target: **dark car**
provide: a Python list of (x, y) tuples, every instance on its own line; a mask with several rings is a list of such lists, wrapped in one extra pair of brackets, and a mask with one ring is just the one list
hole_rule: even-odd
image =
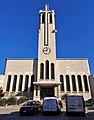
[(26, 103), (20, 108), (20, 115), (27, 115), (36, 114), (40, 112), (41, 112), (41, 107), (42, 107), (40, 102), (38, 101), (30, 101)]

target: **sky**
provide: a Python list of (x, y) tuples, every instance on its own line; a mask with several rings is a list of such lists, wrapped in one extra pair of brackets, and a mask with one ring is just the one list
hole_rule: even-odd
[(38, 56), (38, 34), (37, 30), (39, 27), (39, 10), (44, 9), (45, 5), (45, 4), (49, 4), (49, 9), (51, 9), (55, 10), (56, 26), (57, 31), (56, 36), (57, 58), (88, 58), (89, 60), (90, 70), (91, 74), (94, 74), (94, 0), (0, 0), (0, 74), (4, 73), (5, 62), (6, 58), (37, 58)]

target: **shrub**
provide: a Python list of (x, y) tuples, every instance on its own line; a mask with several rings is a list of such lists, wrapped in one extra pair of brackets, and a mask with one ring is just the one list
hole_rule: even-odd
[(92, 106), (94, 103), (94, 99), (90, 99), (86, 101), (85, 102), (85, 106)]
[(20, 104), (27, 101), (28, 100), (26, 96), (24, 96), (20, 97), (17, 101), (17, 104)]
[(1, 86), (0, 89), (0, 98), (3, 97), (3, 90)]
[(7, 101), (7, 105), (15, 105), (17, 101), (16, 97), (13, 96), (13, 97), (8, 98)]
[(66, 100), (66, 98), (67, 94), (64, 94), (61, 98), (62, 100)]
[(0, 106), (5, 106), (6, 104), (6, 99), (4, 98), (2, 99), (0, 99)]

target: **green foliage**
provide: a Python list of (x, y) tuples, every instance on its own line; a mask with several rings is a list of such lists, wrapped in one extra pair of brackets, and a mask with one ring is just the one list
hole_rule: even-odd
[(25, 96), (20, 97), (17, 101), (17, 104), (20, 104), (27, 101), (27, 97)]
[(0, 99), (0, 106), (5, 106), (7, 103), (7, 105), (11, 105), (20, 104), (27, 101), (28, 100), (26, 96), (23, 96), (18, 99), (17, 98), (13, 96), (14, 97), (11, 97), (7, 99), (4, 98)]
[(0, 97), (1, 99), (4, 95), (3, 94), (3, 90), (1, 86), (0, 89)]
[(67, 94), (64, 94), (61, 98), (62, 100), (66, 100), (66, 98)]
[(90, 106), (94, 105), (94, 99), (90, 99), (86, 101), (85, 102), (85, 106)]
[(8, 98), (7, 101), (7, 105), (15, 105), (17, 101), (17, 98), (13, 96), (13, 97)]
[(0, 106), (5, 106), (6, 104), (6, 99), (4, 98), (2, 99), (0, 99)]

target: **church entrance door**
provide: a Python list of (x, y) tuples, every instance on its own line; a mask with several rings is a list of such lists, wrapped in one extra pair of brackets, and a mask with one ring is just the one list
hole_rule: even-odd
[(41, 100), (42, 99), (45, 97), (54, 97), (54, 87), (41, 87), (40, 96)]

